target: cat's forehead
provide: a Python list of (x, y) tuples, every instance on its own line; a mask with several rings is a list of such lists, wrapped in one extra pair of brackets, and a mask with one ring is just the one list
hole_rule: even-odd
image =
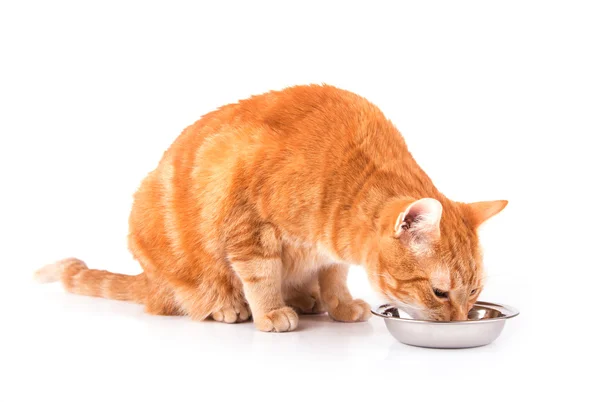
[(430, 280), (433, 287), (443, 290), (453, 290), (470, 287), (477, 283), (479, 274), (475, 268), (475, 270), (467, 269), (462, 269), (458, 267), (454, 267), (444, 264), (440, 264), (433, 266), (429, 273)]
[(429, 263), (429, 275), (434, 286), (443, 289), (457, 289), (463, 287), (468, 287), (474, 285), (479, 279), (481, 268), (480, 255), (477, 248), (468, 243), (455, 244), (450, 247), (443, 247), (438, 250), (434, 259)]
[(452, 287), (452, 282), (451, 273), (449, 268), (443, 264), (437, 264), (433, 266), (433, 267), (430, 273), (430, 280), (432, 284), (435, 288), (444, 290), (448, 290)]

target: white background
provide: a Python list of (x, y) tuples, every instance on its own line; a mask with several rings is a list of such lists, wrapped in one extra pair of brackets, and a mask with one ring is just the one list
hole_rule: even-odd
[[(600, 14), (594, 2), (551, 1), (353, 2), (194, 3), (164, 2), (48, 2), (0, 2), (0, 292), (2, 311), (0, 400), (189, 400), (218, 400), (230, 397), (269, 400), (496, 400), (571, 396), (569, 400), (591, 400), (597, 392), (598, 322), (598, 147), (600, 100)], [(58, 284), (43, 286), (31, 283), (32, 271), (57, 259), (76, 255), (95, 267), (126, 273), (140, 272), (126, 249), (127, 220), (133, 192), (182, 129), (218, 106), (258, 93), (291, 85), (323, 82), (357, 92), (381, 107), (402, 132), (416, 159), (445, 194), (461, 202), (508, 198), (510, 206), (481, 229), (489, 280), (481, 299), (513, 305), (523, 313), (509, 322), (499, 340), (484, 348), (451, 351), (419, 349), (397, 343), (375, 317), (365, 324), (335, 324), (326, 317), (302, 318), (299, 331), (287, 334), (266, 334), (255, 331), (250, 323), (233, 325), (145, 315), (141, 306), (65, 294)], [(354, 294), (375, 303), (362, 270), (355, 268), (349, 281)]]

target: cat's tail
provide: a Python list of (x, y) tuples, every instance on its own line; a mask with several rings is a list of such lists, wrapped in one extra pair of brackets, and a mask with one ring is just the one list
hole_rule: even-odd
[(65, 289), (71, 293), (111, 299), (144, 303), (147, 295), (147, 284), (146, 277), (144, 273), (135, 276), (113, 273), (102, 270), (89, 269), (83, 261), (73, 258), (69, 258), (47, 265), (35, 272), (34, 279), (41, 283), (48, 283), (61, 281)]

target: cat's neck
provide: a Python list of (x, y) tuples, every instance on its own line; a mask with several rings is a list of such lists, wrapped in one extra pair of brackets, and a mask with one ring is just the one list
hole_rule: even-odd
[[(370, 255), (376, 254), (381, 234), (379, 220), (382, 214), (399, 215), (401, 208), (407, 201), (430, 197), (438, 200), (444, 204), (452, 203), (436, 188), (431, 180), (414, 159), (397, 129), (386, 120), (380, 119), (373, 122), (374, 126), (363, 136), (357, 135), (357, 140), (361, 145), (361, 158), (355, 158), (345, 162), (352, 165), (350, 170), (347, 166), (343, 169), (361, 173), (352, 180), (339, 181), (337, 192), (342, 197), (334, 208), (329, 209), (329, 222), (335, 222), (332, 226), (324, 227), (320, 234), (321, 240), (336, 258), (355, 265), (365, 265)], [(392, 218), (391, 226), (395, 223), (395, 218)]]
[(351, 264), (358, 265), (367, 265), (368, 261), (376, 255), (380, 237), (385, 235), (389, 231), (391, 236), (393, 227), (397, 218), (411, 202), (417, 199), (429, 197), (434, 198), (446, 205), (451, 203), (433, 184), (423, 171), (418, 166), (412, 167), (413, 175), (406, 179), (407, 175), (400, 172), (386, 171), (378, 172), (373, 175), (373, 180), (366, 184), (351, 211), (339, 224), (340, 232), (333, 245), (338, 253), (338, 257)]

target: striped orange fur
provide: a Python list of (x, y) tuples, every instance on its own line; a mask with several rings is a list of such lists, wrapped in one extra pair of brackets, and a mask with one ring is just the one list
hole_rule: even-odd
[(144, 270), (141, 275), (129, 276), (87, 269), (83, 262), (71, 258), (46, 267), (37, 273), (41, 281), (61, 280), (69, 292), (143, 303), (149, 314), (185, 314), (199, 321), (209, 317), (229, 323), (247, 320), (251, 314), (258, 329), (265, 331), (291, 331), (298, 325), (298, 313), (327, 311), (333, 319), (349, 322), (367, 320), (371, 314), (365, 301), (353, 299), (345, 284), (349, 264), (364, 265), (373, 287), (392, 302), (405, 306), (417, 317), (441, 320), (463, 319), (482, 289), (482, 266), (477, 234), (478, 225), (505, 208), (506, 200), (468, 204), (453, 201), (441, 194), (411, 156), (401, 134), (377, 107), (358, 95), (328, 85), (295, 86), (261, 95), (219, 108), (187, 127), (165, 153), (157, 168), (146, 177), (135, 195), (130, 221), (129, 248)]

